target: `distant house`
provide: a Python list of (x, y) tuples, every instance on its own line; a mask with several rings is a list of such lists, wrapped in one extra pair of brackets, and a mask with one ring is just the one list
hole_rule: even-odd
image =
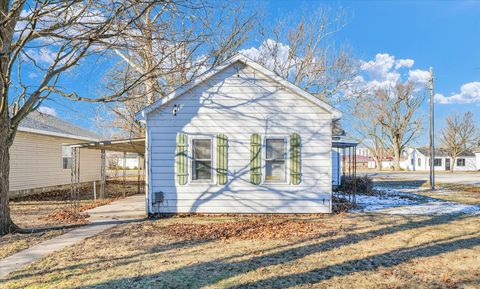
[[(449, 157), (444, 149), (440, 148), (435, 149), (435, 157), (434, 164), (435, 170), (442, 171), (449, 171), (453, 167), (454, 171), (471, 171), (480, 170), (480, 153), (475, 154), (472, 150), (468, 150), (462, 153), (454, 160)], [(408, 162), (405, 169), (416, 171), (425, 171), (430, 169), (430, 148), (415, 148), (413, 149), (409, 149), (408, 158)]]
[(237, 55), (218, 67), (211, 69), (140, 112), (137, 117), (146, 123), (146, 152), (148, 193), (147, 200), (149, 214), (189, 212), (212, 213), (327, 213), (332, 211), (332, 123), (341, 116), (340, 112), (325, 102), (303, 90), (246, 57)]
[[(21, 123), (10, 151), (10, 192), (11, 196), (23, 195), (38, 191), (48, 190), (70, 184), (71, 178), (71, 165), (72, 157), (71, 150), (68, 145), (74, 143), (98, 140), (98, 135), (53, 116), (32, 111)], [(91, 150), (83, 150), (80, 156), (81, 182), (88, 182), (100, 179), (100, 165), (101, 159), (99, 151)]]

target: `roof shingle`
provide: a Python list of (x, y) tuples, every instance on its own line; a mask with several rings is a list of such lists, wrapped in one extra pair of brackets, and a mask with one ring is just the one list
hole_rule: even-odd
[(54, 116), (38, 112), (39, 111), (33, 111), (28, 115), (21, 121), (19, 126), (20, 130), (23, 128), (36, 130), (43, 131), (49, 133), (53, 133), (67, 135), (71, 136), (73, 138), (79, 139), (98, 140), (100, 137), (96, 134), (92, 132), (79, 127)]

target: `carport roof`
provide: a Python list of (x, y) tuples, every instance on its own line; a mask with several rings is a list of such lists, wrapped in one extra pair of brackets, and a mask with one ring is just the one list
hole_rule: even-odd
[(129, 139), (103, 140), (101, 141), (88, 142), (75, 144), (70, 145), (70, 147), (75, 148), (82, 148), (102, 150), (110, 151), (123, 152), (143, 154), (145, 153), (145, 138), (131, 138)]

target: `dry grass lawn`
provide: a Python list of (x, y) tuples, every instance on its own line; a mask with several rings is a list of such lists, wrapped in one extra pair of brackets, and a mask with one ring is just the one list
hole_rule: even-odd
[(204, 216), (164, 219), (121, 225), (76, 245), (54, 254), (10, 275), (0, 287), (5, 288), (480, 288), (480, 216), (398, 216), (375, 214), (340, 214), (336, 215), (288, 216), (220, 216), (212, 217)]
[[(14, 199), (10, 202), (12, 218), (14, 222), (22, 228), (37, 230), (47, 228), (39, 232), (24, 234), (11, 234), (6, 236), (0, 237), (0, 259), (4, 258), (41, 242), (62, 234), (71, 229), (75, 225), (79, 225), (67, 219), (57, 219), (47, 218), (53, 213), (62, 211), (70, 206), (69, 197), (69, 191), (65, 190), (59, 190), (37, 195)], [(92, 188), (86, 188), (82, 189), (81, 200), (81, 204), (85, 209), (95, 207), (102, 204), (101, 202), (93, 202), (93, 197)], [(105, 201), (108, 202), (123, 195), (123, 188), (119, 182), (109, 182), (105, 188), (110, 198)], [(126, 193), (129, 195), (136, 193), (136, 183), (130, 183), (127, 188)]]
[[(478, 186), (467, 185), (459, 184), (449, 184), (441, 183), (437, 185), (437, 190), (432, 192), (428, 190), (422, 191), (421, 194), (423, 195), (448, 201), (456, 202), (473, 205), (480, 205), (480, 187)], [(427, 187), (425, 184), (423, 188)]]

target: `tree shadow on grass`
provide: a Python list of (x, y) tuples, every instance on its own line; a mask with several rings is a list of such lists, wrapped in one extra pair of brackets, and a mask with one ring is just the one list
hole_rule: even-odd
[(464, 239), (456, 238), (450, 238), (450, 240), (444, 240), (431, 242), (417, 246), (396, 250), (359, 259), (350, 260), (345, 262), (305, 272), (272, 278), (264, 279), (259, 281), (241, 284), (229, 287), (230, 289), (247, 288), (285, 288), (297, 285), (317, 283), (335, 277), (345, 276), (355, 272), (366, 272), (375, 270), (384, 267), (392, 267), (416, 258), (429, 257), (458, 250), (480, 246), (480, 238), (477, 233), (476, 236)]
[[(316, 253), (328, 251), (347, 246), (388, 234), (392, 234), (403, 231), (425, 227), (445, 224), (454, 221), (471, 217), (463, 215), (444, 215), (442, 216), (434, 216), (426, 220), (414, 221), (360, 233), (351, 233), (343, 236), (314, 243), (307, 243), (303, 240), (297, 244), (291, 244), (285, 248), (272, 248), (262, 255), (253, 257), (246, 260), (237, 260), (233, 257), (218, 258), (210, 261), (190, 265), (152, 275), (112, 280), (108, 282), (82, 288), (115, 288), (141, 281), (144, 286), (151, 286), (161, 288), (180, 288), (185, 286), (189, 288), (202, 288), (233, 277), (265, 267), (292, 262)], [(396, 250), (370, 257), (348, 261), (344, 263), (295, 275), (279, 276), (254, 283), (242, 284), (237, 287), (278, 288), (287, 287), (296, 284), (308, 284), (317, 282), (337, 276), (344, 276), (356, 272), (397, 265), (417, 257), (432, 256), (465, 248), (469, 248), (480, 245), (480, 240), (478, 236), (465, 239), (459, 239), (448, 241), (437, 241), (411, 248)]]

